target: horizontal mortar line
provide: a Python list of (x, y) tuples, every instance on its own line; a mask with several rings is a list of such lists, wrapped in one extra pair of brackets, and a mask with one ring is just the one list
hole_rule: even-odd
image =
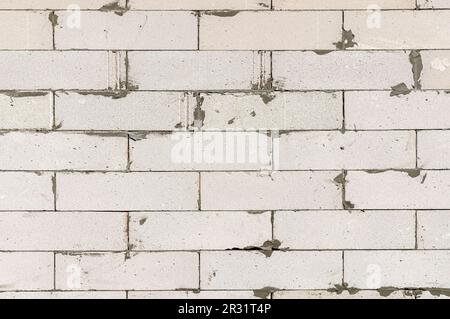
[[(230, 209), (226, 210), (222, 209), (219, 210), (215, 209), (206, 209), (197, 211), (203, 213), (228, 212), (236, 211), (237, 212), (241, 211), (245, 211), (251, 214), (253, 212), (259, 212), (274, 211), (275, 213), (290, 212), (318, 212), (327, 211), (352, 212), (380, 211), (384, 212), (395, 211), (395, 212), (402, 211), (417, 211), (421, 212), (434, 211), (441, 211), (445, 212), (450, 211), (450, 205), (449, 208), (355, 208), (351, 209), (333, 208), (315, 208), (317, 209), (307, 208), (304, 209), (300, 208), (294, 208), (290, 209), (286, 208), (281, 208), (263, 209), (257, 210), (239, 209), (241, 210), (234, 209)], [(152, 211), (130, 211), (131, 213), (136, 212), (142, 212), (140, 213), (149, 212), (160, 212), (157, 210)], [(175, 212), (173, 211), (163, 211), (166, 212)], [(89, 210), (86, 211), (89, 212)]]
[[(240, 93), (245, 94), (253, 93), (256, 95), (264, 93), (284, 93), (297, 92), (301, 93), (304, 92), (308, 93), (311, 92), (331, 93), (354, 92), (385, 92), (387, 93), (392, 92), (392, 88), (380, 89), (376, 88), (370, 89), (292, 89), (275, 88), (271, 89), (169, 89), (113, 89), (109, 88), (99, 89), (65, 89), (57, 88), (59, 89), (44, 88), (42, 89), (0, 89), (0, 94), (4, 94), (10, 92), (19, 92), (23, 91), (27, 92), (46, 93), (51, 93), (53, 92), (62, 94), (67, 93), (81, 93), (89, 95), (89, 93), (95, 94), (104, 92), (107, 93), (121, 92), (136, 93), (156, 93), (154, 92), (163, 93), (184, 93), (189, 94), (193, 93), (216, 94), (227, 94), (225, 93), (236, 94)], [(431, 92), (446, 91), (450, 92), (450, 87), (442, 89), (432, 88), (416, 90), (412, 90), (411, 93)], [(402, 96), (392, 96), (393, 100)], [(111, 96), (106, 96), (107, 98), (111, 98)]]
[[(175, 253), (191, 253), (214, 252), (231, 253), (235, 252), (256, 253), (260, 253), (264, 252), (263, 250), (253, 249), (233, 249), (190, 249), (178, 250), (169, 249), (163, 250), (85, 250), (81, 251), (77, 250), (0, 250), (0, 253), (55, 253), (61, 255), (74, 255), (72, 256), (95, 254), (115, 254), (138, 253), (152, 253), (156, 254)], [(350, 248), (320, 249), (315, 248), (313, 249), (298, 249), (286, 247), (287, 248), (273, 249), (272, 252), (276, 252), (289, 254), (291, 252), (366, 252), (364, 251), (373, 252), (389, 252), (396, 251), (419, 252), (432, 251), (434, 252), (439, 251), (450, 252), (450, 247), (445, 249), (444, 248), (438, 249), (420, 249), (418, 250), (414, 248), (368, 248), (354, 249)]]
[[(105, 48), (99, 49), (77, 48), (70, 48), (60, 49), (58, 48), (54, 49), (48, 48), (50, 49), (0, 49), (0, 52), (47, 52), (94, 52), (127, 52), (125, 51), (132, 52), (200, 52), (196, 48), (190, 49), (140, 49), (118, 48)], [(234, 52), (232, 49), (230, 52)], [(248, 52), (243, 50), (242, 52)]]
[[(339, 50), (327, 48), (320, 48), (314, 49), (310, 48), (306, 49), (276, 49), (264, 48), (242, 49), (204, 49), (200, 48), (197, 52), (290, 52), (313, 53), (316, 51), (331, 51), (326, 54), (317, 54), (324, 57), (328, 54), (335, 52), (377, 52), (375, 53), (384, 52), (401, 52), (406, 53), (411, 50), (428, 51), (449, 51), (450, 47), (444, 48), (421, 48), (415, 47), (413, 48), (399, 48), (391, 49), (387, 48), (373, 49), (357, 49)], [(128, 50), (131, 51), (166, 51), (164, 50)], [(120, 48), (116, 50), (121, 50)]]
[[(195, 13), (199, 11), (202, 12), (208, 12), (215, 11), (219, 12), (228, 11), (251, 12), (268, 12), (272, 11), (268, 8), (254, 9), (142, 9), (130, 8), (114, 10), (104, 10), (100, 8), (96, 9), (80, 8), (81, 9), (58, 8), (39, 8), (33, 9), (15, 8), (17, 9), (12, 8), (6, 9), (0, 9), (0, 12), (5, 11), (20, 11), (43, 12), (55, 11), (58, 12), (71, 12), (76, 11), (105, 13), (124, 12), (125, 15), (128, 12), (159, 12), (157, 13), (166, 12), (188, 12)], [(316, 10), (288, 10), (291, 11), (318, 11)], [(335, 11), (333, 10), (319, 10), (322, 11)], [(282, 11), (288, 11), (287, 9)]]
[[(125, 15), (128, 12), (190, 12), (195, 13), (199, 11), (203, 13), (206, 12), (221, 12), (225, 11), (238, 12), (259, 12), (263, 13), (274, 12), (285, 12), (283, 11), (292, 12), (330, 12), (338, 11), (351, 12), (356, 11), (371, 12), (376, 10), (368, 10), (368, 8), (316, 8), (318, 9), (311, 8), (299, 9), (281, 8), (273, 8), (273, 11), (269, 8), (247, 9), (246, 8), (238, 9), (209, 9), (205, 8), (199, 9), (184, 9), (180, 8), (176, 9), (150, 9), (128, 8), (120, 10), (104, 10), (100, 8), (95, 9), (83, 8), (74, 10), (74, 9), (63, 8), (37, 8), (33, 9), (25, 8), (1, 8), (0, 12), (5, 11), (22, 11), (41, 12), (58, 11), (62, 12), (83, 11), (89, 12), (110, 13), (119, 12), (123, 11)], [(381, 8), (375, 11), (391, 11), (400, 12), (409, 11), (413, 12), (420, 11), (450, 11), (450, 8), (412, 8), (406, 7), (404, 8)]]
[[(252, 288), (244, 289), (209, 289), (187, 288), (176, 288), (171, 290), (170, 289), (140, 290), (139, 289), (133, 290), (126, 289), (108, 290), (91, 289), (83, 290), (76, 290), (78, 289), (70, 290), (60, 290), (62, 289), (49, 290), (0, 290), (0, 294), (3, 293), (56, 293), (81, 293), (96, 292), (100, 293), (105, 292), (160, 292), (176, 292), (178, 293), (200, 291), (203, 292), (252, 292), (259, 289), (250, 289)], [(315, 289), (304, 289), (300, 290), (286, 289), (277, 289), (277, 291), (326, 291), (330, 288), (319, 288)], [(363, 292), (369, 289), (362, 289)]]
[[(302, 291), (306, 292), (313, 291), (317, 291), (330, 292), (327, 288), (299, 289), (295, 289), (290, 288), (286, 289), (276, 289), (276, 292), (302, 292)], [(436, 289), (435, 288), (427, 287), (428, 288), (422, 287), (388, 287), (395, 291), (410, 290), (432, 289)], [(380, 290), (379, 289), (383, 289), (383, 286), (378, 289), (364, 288), (359, 289), (359, 292), (377, 292)], [(350, 287), (353, 288), (357, 288), (355, 287)]]
[(449, 131), (450, 128), (422, 128), (374, 129), (346, 129), (343, 133), (341, 128), (329, 129), (294, 129), (276, 128), (263, 127), (259, 128), (236, 128), (208, 129), (200, 130), (194, 129), (182, 130), (178, 129), (168, 130), (113, 130), (85, 130), (63, 129), (0, 129), (0, 139), (2, 134), (15, 133), (41, 134), (44, 135), (51, 133), (71, 134), (69, 133), (90, 135), (92, 136), (106, 134), (104, 135), (111, 134), (117, 136), (102, 136), (106, 138), (122, 137), (125, 138), (127, 134), (140, 133), (148, 133), (148, 135), (170, 135), (182, 133), (190, 134), (195, 133), (259, 133), (264, 134), (270, 132), (278, 132), (282, 135), (287, 135), (291, 133), (324, 132), (339, 132), (345, 136), (345, 132), (380, 132), (412, 132), (417, 131), (421, 132), (434, 131)]
[(136, 210), (132, 211), (124, 210), (77, 210), (75, 209), (69, 210), (0, 210), (0, 213), (46, 213), (44, 212), (53, 213), (114, 213), (112, 214), (121, 213), (129, 213), (133, 214), (146, 213), (181, 213), (179, 214), (186, 213), (231, 213), (260, 214), (273, 212), (282, 214), (286, 212), (299, 212), (312, 211), (316, 212), (327, 211), (348, 212), (357, 211), (378, 211), (382, 212), (387, 211), (393, 211), (397, 212), (404, 211), (412, 212), (417, 211), (421, 212), (432, 211), (447, 211), (450, 209), (413, 209), (409, 208), (401, 209), (395, 208), (391, 209), (387, 208), (381, 209), (355, 209), (332, 208), (328, 209), (284, 209), (250, 210), (246, 209), (236, 210), (203, 210), (201, 211), (192, 209), (190, 210)]
[[(221, 94), (240, 94), (238, 93), (247, 94), (245, 93), (251, 94), (252, 93), (256, 95), (263, 93), (326, 93), (357, 92), (390, 92), (393, 90), (388, 88), (384, 89), (340, 89), (336, 88), (328, 89), (330, 88), (322, 89), (319, 88), (315, 89), (290, 89), (276, 88), (272, 90), (232, 89), (234, 90), (226, 89), (181, 89), (177, 90), (171, 89), (148, 89), (128, 90), (124, 89), (120, 90), (102, 89), (78, 89), (50, 88), (28, 89), (24, 88), (10, 89), (2, 89), (0, 86), (0, 94), (4, 94), (4, 92), (52, 92), (64, 94), (65, 93), (80, 93), (78, 92), (87, 93), (91, 92), (94, 93), (102, 92), (111, 93), (115, 92), (144, 93), (188, 93)], [(416, 90), (412, 91), (412, 93), (438, 92), (450, 93), (450, 87), (446, 88), (435, 88)], [(399, 98), (397, 95), (391, 98)], [(61, 96), (57, 96), (58, 99)], [(107, 98), (112, 98), (108, 96)]]
[[(398, 172), (410, 171), (437, 172), (441, 171), (446, 172), (450, 172), (450, 168), (442, 169), (418, 168), (412, 167), (414, 168), (368, 168), (362, 169), (340, 168), (318, 169), (281, 169), (277, 170), (261, 169), (246, 170), (244, 169), (228, 169), (207, 170), (203, 169), (195, 170), (123, 170), (75, 170), (71, 169), (65, 170), (59, 170), (19, 169), (16, 170), (12, 169), (0, 169), (0, 173), (37, 173), (35, 174), (44, 173), (53, 173), (66, 174), (75, 173), (88, 174), (129, 173), (178, 173), (182, 174), (187, 173), (259, 173), (262, 175), (269, 173), (275, 174), (279, 172), (306, 172), (310, 173), (319, 172), (342, 172), (342, 170), (350, 172), (360, 172), (373, 173), (373, 174), (393, 171)], [(229, 164), (233, 166), (237, 164)]]
[(221, 12), (225, 11), (234, 12), (247, 12), (258, 13), (281, 12), (297, 12), (301, 13), (308, 12), (354, 12), (368, 12), (379, 11), (383, 12), (387, 11), (394, 12), (408, 12), (427, 11), (431, 12), (438, 11), (449, 11), (450, 8), (415, 8), (411, 7), (399, 8), (381, 8), (378, 10), (371, 10), (367, 8), (307, 8), (303, 9), (277, 8), (269, 9), (271, 8), (247, 9), (244, 8), (240, 9), (206, 9), (208, 8), (184, 9), (180, 8), (176, 9), (163, 9), (165, 8), (157, 9), (155, 8), (149, 9), (129, 8), (120, 10), (101, 10), (101, 8), (95, 9), (82, 8), (74, 10), (74, 9), (63, 8), (37, 8), (33, 9), (23, 8), (6, 8), (0, 9), (0, 12), (24, 12), (22, 11), (31, 12), (48, 12), (52, 11), (63, 12), (71, 12), (75, 11), (88, 12), (105, 13), (124, 12), (125, 15), (128, 12), (155, 12), (159, 13), (166, 12), (186, 12), (195, 13), (200, 11), (201, 13), (210, 12)]
[[(370, 13), (374, 11), (378, 12), (379, 11), (383, 12), (386, 11), (394, 11), (399, 12), (410, 11), (414, 12), (421, 11), (446, 11), (450, 10), (450, 8), (415, 8), (410, 7), (412, 8), (383, 8), (379, 10), (371, 10), (367, 8), (362, 8), (356, 9), (358, 8), (346, 9), (340, 8), (328, 9), (290, 9), (274, 8), (272, 11), (305, 12), (331, 12), (337, 11), (341, 12), (343, 11), (346, 12), (361, 12)], [(262, 10), (254, 10), (257, 11), (264, 11)]]
[(79, 213), (127, 213), (125, 212), (134, 213), (154, 213), (158, 212), (163, 213), (218, 213), (216, 212), (225, 213), (231, 213), (246, 212), (251, 214), (253, 213), (268, 212), (273, 211), (282, 213), (283, 212), (310, 212), (333, 211), (345, 212), (376, 211), (414, 211), (416, 210), (421, 212), (432, 211), (443, 211), (445, 212), (450, 211), (450, 205), (449, 208), (375, 208), (363, 208), (353, 209), (331, 208), (319, 208), (315, 209), (307, 208), (304, 209), (300, 208), (294, 208), (290, 209), (284, 208), (261, 209), (257, 210), (239, 209), (213, 209), (203, 210), (187, 209), (169, 210), (157, 209), (135, 210), (118, 210), (112, 209), (108, 210), (88, 209), (74, 209), (60, 210), (62, 209), (54, 210), (24, 210), (4, 209), (0, 210), (0, 213), (60, 213), (76, 212)]
[[(166, 290), (131, 290), (127, 289), (107, 290), (92, 289), (82, 290), (63, 290), (59, 289), (51, 290), (0, 290), (0, 294), (9, 293), (7, 294), (22, 293), (97, 293), (107, 293), (111, 292), (122, 293), (130, 292), (137, 293), (152, 293), (165, 292), (169, 293), (173, 292), (176, 293), (215, 292), (247, 292), (252, 293), (260, 288), (254, 289), (250, 288), (246, 289), (231, 289), (227, 288), (225, 289), (181, 288), (176, 288), (172, 290), (164, 289)], [(329, 292), (330, 287), (323, 288), (297, 289), (287, 288), (289, 289), (275, 289), (274, 292)], [(400, 292), (407, 291), (422, 291), (426, 292), (430, 290), (439, 289), (445, 289), (445, 288), (418, 287), (392, 287), (392, 290)], [(379, 292), (379, 289), (374, 289), (360, 288), (358, 293), (365, 292)], [(353, 288), (359, 288), (355, 287), (350, 287)], [(336, 292), (331, 292), (332, 294)]]
[[(0, 49), (0, 52), (73, 52), (108, 52), (112, 51), (144, 52), (240, 52), (244, 53), (249, 52), (302, 52), (306, 53), (309, 52), (313, 53), (316, 51), (330, 51), (330, 53), (337, 52), (399, 52), (406, 53), (411, 50), (430, 51), (450, 51), (450, 47), (444, 48), (421, 48), (416, 47), (412, 48), (380, 49), (362, 49), (340, 50), (325, 48), (303, 49), (268, 49), (264, 48), (244, 49), (201, 49), (199, 50), (195, 48), (191, 49), (141, 49), (119, 48), (104, 48), (100, 49), (78, 48), (34, 49)], [(321, 55), (326, 56), (327, 54)]]
[[(121, 292), (125, 293), (127, 290), (92, 290), (93, 289), (85, 290), (66, 290), (56, 289), (52, 290), (44, 289), (42, 290), (0, 290), (0, 294), (5, 293), (24, 293), (22, 292), (29, 293), (40, 293), (45, 292), (43, 293), (56, 292), (61, 292), (65, 293), (70, 292)], [(134, 290), (129, 290), (127, 291), (136, 291)], [(177, 291), (179, 290), (175, 290), (173, 291)], [(168, 290), (171, 291), (173, 290)]]
[[(391, 88), (381, 89), (340, 89), (336, 88), (330, 89), (291, 89), (275, 88), (271, 90), (234, 89), (233, 90), (227, 89), (187, 89), (183, 90), (159, 89), (153, 89), (155, 90), (148, 89), (126, 90), (117, 90), (120, 91), (127, 91), (131, 93), (136, 92), (158, 92), (189, 93), (215, 93), (219, 94), (228, 93), (232, 94), (237, 93), (253, 93), (256, 95), (260, 93), (285, 93), (283, 92), (304, 93), (314, 92), (327, 93), (354, 92), (390, 92), (393, 90)], [(43, 89), (43, 91), (56, 91), (56, 93), (60, 92), (87, 92), (91, 91), (93, 92), (97, 92), (100, 90), (88, 90), (66, 89), (58, 89), (54, 90), (48, 89)], [(413, 90), (412, 93), (429, 92), (445, 91), (449, 91), (450, 87), (446, 88), (434, 88), (417, 90)], [(106, 92), (110, 92), (114, 90), (104, 90)], [(391, 98), (399, 98), (395, 96)]]
[[(178, 289), (176, 288), (174, 289), (148, 289), (144, 290), (140, 289), (132, 290), (127, 289), (109, 290), (108, 289), (102, 290), (95, 289), (83, 290), (79, 290), (75, 289), (71, 290), (63, 290), (61, 289), (47, 290), (46, 289), (42, 290), (0, 290), (0, 293), (9, 292), (7, 293), (14, 292), (124, 292), (128, 291), (135, 292), (190, 292), (194, 290), (199, 290), (195, 288)], [(201, 289), (201, 291), (210, 292), (235, 291), (250, 292), (254, 291), (251, 289)], [(326, 290), (324, 289), (316, 289), (319, 290)], [(307, 288), (302, 290), (308, 290)]]
[[(43, 292), (47, 293), (54, 292), (60, 292), (64, 293), (73, 292), (79, 292), (83, 293), (88, 292), (127, 292), (125, 291), (132, 292), (190, 292), (200, 290), (197, 288), (176, 288), (174, 289), (162, 289), (148, 290), (150, 289), (142, 290), (137, 289), (135, 290), (124, 289), (112, 290), (106, 290), (102, 289), (102, 290), (97, 289), (79, 290), (75, 289), (71, 290), (64, 290), (60, 289), (48, 290), (47, 289), (41, 290), (0, 290), (0, 293), (39, 293)], [(234, 292), (253, 292), (253, 289), (202, 289), (199, 291), (208, 292), (223, 292), (227, 291)], [(317, 290), (326, 290), (326, 288), (321, 289), (314, 289)], [(303, 290), (308, 290), (307, 288)]]

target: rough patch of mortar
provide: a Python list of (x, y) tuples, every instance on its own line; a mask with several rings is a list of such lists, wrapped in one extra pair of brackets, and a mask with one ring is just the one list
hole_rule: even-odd
[(220, 17), (231, 17), (235, 16), (240, 12), (237, 10), (223, 10), (219, 11), (206, 11), (205, 13), (206, 15), (210, 15)]
[(421, 76), (423, 69), (423, 63), (421, 55), (419, 50), (412, 50), (409, 56), (409, 60), (412, 65), (412, 69), (414, 82), (414, 88), (418, 90), (422, 89), (421, 80)]
[(103, 6), (100, 9), (99, 7), (99, 11), (106, 12), (113, 12), (118, 15), (121, 16), (129, 10), (129, 8), (120, 6), (119, 2), (118, 0), (113, 2), (112, 2)]
[(314, 50), (312, 51), (318, 55), (324, 55), (328, 54), (332, 52), (334, 52), (334, 50)]
[(396, 291), (399, 291), (400, 289), (393, 287), (382, 287), (378, 289), (377, 290), (380, 296), (384, 297), (388, 297), (393, 293)]
[(199, 93), (195, 93), (194, 95), (196, 99), (197, 104), (194, 110), (194, 115), (193, 113), (194, 118), (194, 122), (193, 124), (195, 128), (201, 129), (203, 126), (206, 114), (204, 110), (202, 110), (202, 106), (204, 101), (204, 97), (202, 97)]
[(55, 27), (58, 25), (58, 15), (53, 11), (51, 12), (50, 12), (49, 16), (49, 20), (54, 28)]
[(289, 248), (280, 248), (281, 244), (282, 243), (278, 240), (274, 239), (275, 240), (269, 240), (263, 243), (263, 245), (259, 247), (255, 246), (250, 246), (244, 247), (244, 250), (253, 250), (261, 252), (263, 254), (268, 258), (272, 256), (274, 250), (275, 251), (288, 251)]
[(109, 97), (113, 99), (118, 99), (125, 98), (129, 93), (129, 91), (124, 90), (120, 90), (118, 91), (94, 91), (96, 92), (90, 91), (81, 91), (77, 92), (78, 94), (83, 95), (94, 95), (98, 96)]
[(147, 132), (129, 132), (128, 134), (131, 140), (135, 141), (139, 141), (145, 139), (147, 139), (146, 138), (148, 134)]
[(406, 84), (405, 83), (401, 83), (390, 88), (392, 89), (392, 90), (390, 94), (391, 97), (396, 96), (404, 95), (408, 95), (412, 90), (408, 88)]
[[(409, 177), (414, 178), (419, 177), (421, 173), (421, 169), (387, 169), (385, 170), (366, 170), (365, 172), (369, 173), (370, 174), (377, 174), (386, 172), (390, 171), (401, 172), (408, 174)], [(423, 180), (424, 182), (424, 179)]]
[(354, 295), (361, 291), (360, 290), (360, 289), (352, 287), (349, 287), (348, 283), (344, 283), (341, 285), (338, 284), (334, 285), (334, 288), (327, 289), (327, 291), (331, 293), (335, 293), (339, 295), (346, 291), (351, 295)]
[(355, 39), (355, 35), (353, 34), (352, 30), (345, 30), (343, 27), (342, 32), (342, 37), (341, 41), (333, 43), (336, 47), (337, 49), (341, 50), (345, 50), (345, 49), (354, 47), (358, 45), (357, 43), (353, 41)]
[(264, 104), (266, 104), (266, 105), (272, 101), (276, 98), (276, 95), (274, 93), (268, 92), (261, 92), (259, 94)]
[(32, 97), (45, 96), (49, 94), (48, 92), (34, 92), (8, 91), (0, 91), (0, 94), (5, 95), (9, 97), (15, 98)]

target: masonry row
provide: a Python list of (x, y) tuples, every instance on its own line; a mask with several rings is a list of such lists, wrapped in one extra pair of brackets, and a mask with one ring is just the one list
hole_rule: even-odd
[(240, 212), (234, 211), (212, 212), (208, 211), (176, 212), (23, 212), (0, 212), (0, 251), (184, 251), (201, 250), (258, 249), (269, 258), (275, 250), (330, 250), (347, 249), (352, 250), (375, 249), (450, 249), (450, 211), (422, 211), (400, 210), (365, 211), (326, 210), (322, 211), (310, 211)]
[(0, 135), (0, 170), (43, 171), (231, 171), (258, 171), (266, 169), (293, 170), (335, 170), (413, 169), (417, 167), (421, 169), (450, 169), (450, 131), (377, 131), (363, 132), (315, 131), (313, 132), (293, 132), (276, 135), (264, 132), (206, 132), (150, 133), (138, 136), (124, 134), (106, 133), (56, 132), (46, 133), (7, 132)]
[(182, 11), (135, 11), (125, 12), (73, 11), (68, 11), (0, 11), (1, 40), (0, 49), (51, 49), (166, 50), (327, 50), (343, 49), (342, 27), (353, 32), (355, 45), (347, 45), (347, 49), (450, 49), (450, 40), (447, 34), (450, 27), (450, 10), (427, 11), (408, 10), (404, 11), (348, 11), (343, 14), (339, 11), (234, 11), (222, 12), (208, 11), (204, 12)]
[(348, 131), (344, 133), (337, 131), (289, 132), (280, 135), (266, 132), (204, 132), (148, 133), (139, 135), (120, 133), (46, 132), (42, 133), (24, 132), (5, 132), (0, 135), (0, 170), (41, 171), (249, 171), (274, 170), (333, 170), (416, 169), (450, 169), (450, 131), (431, 131)]
[[(78, 254), (50, 253), (42, 252), (38, 253), (22, 252), (0, 253), (0, 263), (4, 282), (8, 284), (2, 286), (2, 290), (103, 290), (173, 290), (177, 289), (192, 290), (198, 289), (215, 290), (231, 289), (235, 290), (260, 289), (267, 287), (278, 289), (335, 289), (335, 285), (341, 286), (343, 279), (349, 287), (360, 289), (382, 289), (387, 287), (410, 288), (445, 288), (450, 286), (447, 266), (450, 261), (450, 251), (344, 251), (302, 251), (276, 252), (269, 258), (258, 252), (235, 251), (231, 252), (220, 252), (180, 252), (130, 253), (128, 257), (125, 253)], [(421, 265), (414, 268), (410, 265)]]
[(0, 58), (3, 62), (0, 66), (0, 72), (5, 75), (0, 78), (0, 90), (56, 90), (60, 89), (99, 90), (115, 89), (152, 90), (253, 90), (274, 88), (280, 90), (389, 90), (402, 83), (404, 87), (401, 93), (406, 93), (413, 88), (432, 89), (450, 89), (450, 50), (430, 50), (428, 51), (362, 51), (304, 52), (286, 51), (282, 52), (222, 51), (163, 51), (151, 52), (135, 51), (131, 52), (83, 51), (0, 51)]
[(391, 171), (349, 171), (340, 174), (335, 171), (230, 172), (184, 173), (179, 172), (117, 173), (64, 173), (36, 172), (0, 172), (0, 210), (19, 210), (70, 211), (74, 210), (89, 211), (149, 211), (232, 210), (260, 211), (265, 210), (328, 209), (450, 209), (450, 170), (393, 170)]
[(31, 0), (23, 0), (19, 1), (11, 0), (3, 0), (0, 4), (0, 9), (54, 9), (61, 10), (78, 8), (92, 10), (116, 10), (120, 11), (131, 10), (268, 10), (272, 9), (277, 10), (365, 10), (369, 8), (394, 9), (431, 9), (450, 8), (450, 3), (446, 0), (336, 0), (332, 1), (324, 0), (228, 0), (150, 0), (115, 0)]
[[(267, 92), (221, 93), (153, 92), (76, 92), (56, 91), (53, 99), (52, 92), (30, 92), (4, 91), (0, 94), (0, 130), (10, 130), (105, 131), (117, 131), (180, 132), (184, 130), (195, 131), (222, 130), (226, 131), (241, 130), (264, 130), (285, 131), (308, 130), (406, 130), (433, 130), (450, 129), (450, 94), (444, 91), (413, 91), (406, 95), (391, 96), (391, 91), (304, 92)], [(195, 117), (196, 109), (204, 116)]]

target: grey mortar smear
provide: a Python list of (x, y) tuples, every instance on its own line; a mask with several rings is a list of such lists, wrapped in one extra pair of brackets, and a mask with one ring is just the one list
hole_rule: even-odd
[(422, 89), (421, 80), (421, 76), (423, 69), (423, 63), (421, 55), (419, 50), (412, 50), (409, 56), (409, 60), (412, 65), (412, 69), (414, 82), (414, 88), (418, 90)]
[(411, 93), (412, 90), (408, 88), (406, 84), (405, 83), (401, 83), (390, 88), (392, 89), (392, 90), (390, 94), (391, 97), (395, 96), (406, 95), (410, 93)]
[(339, 295), (343, 293), (344, 291), (348, 291), (350, 295), (354, 295), (361, 291), (360, 290), (360, 289), (352, 287), (349, 287), (348, 283), (344, 283), (341, 285), (338, 284), (334, 285), (334, 288), (327, 289), (327, 291), (331, 293), (335, 293)]
[(112, 2), (103, 6), (100, 9), (99, 7), (99, 11), (106, 12), (113, 12), (118, 15), (120, 16), (124, 16), (122, 15), (130, 9), (127, 7), (123, 7), (119, 5), (119, 0)]
[(204, 101), (204, 97), (202, 97), (199, 93), (195, 93), (194, 95), (196, 99), (197, 103), (196, 108), (195, 106), (193, 117), (194, 115), (194, 122), (193, 124), (196, 128), (201, 129), (203, 126), (205, 118), (206, 113), (205, 112), (201, 107), (202, 107)]
[(10, 91), (0, 91), (0, 94), (5, 95), (9, 97), (15, 98), (30, 97), (45, 96), (49, 94), (49, 92), (28, 92)]
[(223, 10), (221, 11), (205, 11), (206, 16), (207, 15), (210, 15), (220, 17), (231, 17), (235, 16), (240, 12), (236, 10)]
[(334, 178), (333, 180), (336, 184), (341, 185), (342, 189), (342, 204), (344, 209), (354, 209), (355, 207), (355, 205), (350, 201), (346, 199), (346, 190), (345, 186), (346, 182), (346, 177), (347, 173), (348, 172), (344, 171), (343, 172)]
[(120, 132), (79, 132), (76, 134), (83, 134), (91, 136), (108, 137), (128, 137), (126, 133)]
[(405, 289), (393, 287), (382, 287), (376, 290), (382, 297), (388, 297), (393, 293), (397, 291), (406, 291), (403, 293), (407, 296), (419, 296), (423, 294), (425, 292), (429, 292), (431, 295), (439, 297), (442, 295), (445, 296), (450, 297), (450, 289), (448, 288), (407, 288)]
[(272, 93), (266, 92), (261, 92), (259, 94), (264, 104), (266, 104), (266, 105), (272, 101), (276, 98), (276, 95)]
[(100, 96), (109, 97), (113, 99), (118, 99), (126, 97), (129, 93), (129, 91), (125, 90), (121, 90), (117, 91), (102, 91), (98, 92), (92, 91), (83, 91), (75, 92), (81, 95), (93, 95)]
[[(386, 172), (391, 171), (398, 172), (407, 173), (409, 177), (414, 178), (419, 177), (421, 173), (421, 169), (388, 169), (384, 170), (367, 170), (364, 172), (371, 174), (377, 174)], [(424, 179), (423, 180), (424, 182)]]
[(55, 27), (58, 25), (58, 17), (54, 11), (50, 12), (49, 16), (49, 20), (54, 28)]
[[(287, 251), (290, 249), (288, 248), (278, 248), (281, 246), (281, 242), (279, 240), (273, 239), (275, 240), (269, 240), (264, 242), (262, 246), (249, 246), (242, 248), (245, 250), (251, 250), (258, 251), (265, 255), (268, 258), (272, 256), (274, 250), (275, 251)], [(237, 248), (232, 248), (234, 249), (229, 249), (232, 250), (241, 250)]]
[(128, 133), (131, 140), (135, 141), (139, 141), (145, 139), (147, 139), (146, 138), (148, 134), (147, 132), (130, 132)]
[(334, 50), (314, 50), (312, 51), (318, 55), (324, 55), (328, 54), (332, 52), (334, 52)]
[(256, 297), (263, 299), (267, 299), (272, 293), (277, 291), (279, 289), (272, 287), (265, 287), (261, 289), (257, 289), (253, 290), (253, 295)]

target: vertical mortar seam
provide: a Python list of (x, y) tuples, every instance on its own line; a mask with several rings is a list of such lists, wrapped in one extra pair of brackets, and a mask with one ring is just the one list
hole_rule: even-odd
[(56, 93), (53, 89), (52, 92), (52, 118), (52, 130), (56, 130)]
[(269, 74), (270, 88), (273, 92), (274, 89), (273, 80), (273, 51), (269, 51)]
[(342, 10), (342, 14), (341, 18), (342, 22), (341, 29), (342, 38), (341, 36), (342, 45), (342, 49), (345, 50), (346, 50), (345, 43), (345, 39), (344, 32), (343, 32), (345, 29), (345, 12), (346, 11)]
[(342, 200), (342, 206), (344, 210), (347, 210), (346, 199), (346, 182), (347, 172), (344, 168), (342, 171), (342, 194), (341, 192)]
[(198, 210), (200, 211), (202, 210), (201, 199), (202, 201), (201, 194), (201, 172), (198, 172), (199, 179), (198, 182)]
[(342, 132), (345, 132), (346, 128), (346, 118), (345, 113), (346, 115), (345, 106), (346, 103), (345, 98), (345, 90), (343, 90), (342, 93)]
[(52, 179), (52, 183), (53, 201), (53, 206), (55, 213), (57, 210), (57, 173), (55, 172), (53, 172)]
[(126, 224), (126, 237), (127, 245), (126, 249), (127, 254), (129, 253), (131, 249), (130, 248), (130, 211), (126, 212), (127, 221)]
[(201, 12), (199, 9), (197, 12), (196, 10), (197, 20), (197, 51), (201, 50), (200, 49), (200, 24), (201, 16)]
[(417, 251), (418, 247), (418, 210), (415, 210), (415, 248)]
[(128, 51), (125, 51), (125, 90), (127, 90), (128, 91), (130, 86), (129, 83), (129, 58)]
[[(53, 50), (56, 50), (55, 33), (55, 25), (52, 21), (52, 44)], [(55, 17), (56, 13), (54, 9), (50, 14), (54, 16), (52, 17)]]
[(271, 173), (273, 173), (275, 169), (274, 156), (274, 150), (275, 140), (273, 131), (270, 131), (270, 165)]
[(128, 132), (127, 137), (127, 159), (126, 172), (129, 172), (131, 169), (131, 163), (130, 146), (130, 135)]
[(56, 290), (56, 252), (53, 252), (53, 289)]
[(198, 251), (198, 289), (200, 292), (201, 288), (201, 253), (202, 252)]
[(274, 225), (275, 211), (271, 211), (271, 229), (272, 241), (276, 240), (275, 239), (274, 230)]
[(418, 168), (419, 168), (418, 165), (418, 130), (413, 131), (415, 132), (415, 167)]

